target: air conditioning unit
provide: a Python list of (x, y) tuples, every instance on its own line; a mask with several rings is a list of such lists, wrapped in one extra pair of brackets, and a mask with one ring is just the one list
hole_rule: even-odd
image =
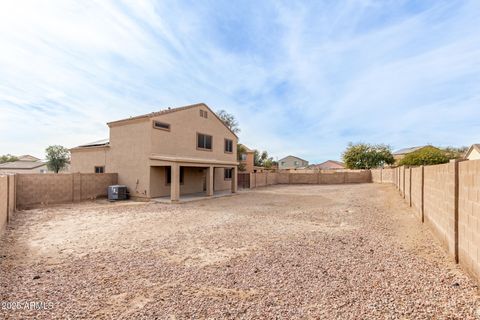
[(108, 200), (111, 201), (121, 200), (125, 200), (128, 198), (128, 194), (127, 187), (124, 185), (112, 185), (108, 187)]

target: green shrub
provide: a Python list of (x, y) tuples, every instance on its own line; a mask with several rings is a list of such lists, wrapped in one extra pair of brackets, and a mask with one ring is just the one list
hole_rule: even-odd
[(356, 144), (350, 143), (347, 148), (342, 155), (343, 161), (348, 169), (369, 169), (373, 168), (382, 167), (386, 164), (388, 165), (394, 163), (394, 159), (389, 146), (385, 145)]
[(403, 159), (400, 160), (399, 165), (413, 166), (443, 164), (449, 162), (449, 158), (445, 152), (435, 147), (431, 146), (428, 146), (423, 148), (406, 155)]

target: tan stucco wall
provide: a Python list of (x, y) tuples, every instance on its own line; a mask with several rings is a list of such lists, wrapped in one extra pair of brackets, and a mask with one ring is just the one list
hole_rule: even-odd
[(246, 157), (246, 160), (239, 161), (244, 165), (245, 169), (243, 172), (247, 172), (250, 173), (254, 172), (254, 152), (247, 152), (245, 153)]
[(141, 121), (135, 121), (119, 126), (110, 126), (110, 157), (107, 157), (109, 172), (118, 172), (118, 182), (127, 186), (132, 197), (149, 197), (150, 169), (148, 165), (148, 159), (151, 151), (150, 140), (150, 135), (152, 128), (148, 119)]
[[(156, 154), (167, 155), (229, 161), (236, 161), (237, 139), (208, 109), (199, 106), (194, 108), (162, 115), (153, 118), (149, 120), (149, 125), (151, 129), (151, 153)], [(207, 134), (212, 136), (212, 151), (197, 150), (197, 133)], [(153, 128), (153, 121), (160, 121), (170, 125), (170, 131), (161, 130)], [(225, 153), (224, 148), (224, 138), (233, 140), (233, 153)], [(208, 118), (200, 117), (200, 109), (208, 110)]]
[(214, 190), (217, 191), (229, 190), (231, 187), (231, 180), (225, 180), (224, 177), (224, 168), (216, 168), (215, 171), (215, 175)]
[(74, 150), (76, 149), (71, 150), (71, 161), (70, 172), (75, 173), (95, 173), (95, 166), (105, 166), (105, 173), (111, 172), (108, 164), (107, 163), (107, 159), (109, 156), (109, 147), (103, 147), (99, 148), (93, 147), (91, 148), (86, 148), (79, 150), (80, 149)]
[[(288, 156), (284, 158), (279, 160), (278, 162), (279, 169), (291, 169), (308, 166), (308, 161), (304, 161), (295, 157), (291, 156)], [(298, 164), (296, 165), (295, 166), (295, 161), (298, 161)], [(281, 163), (284, 162), (283, 164)]]
[[(184, 167), (184, 182), (180, 186), (180, 195), (203, 192), (206, 174), (206, 170), (204, 168), (192, 167)], [(166, 183), (165, 166), (152, 166), (150, 171), (151, 197), (159, 197), (166, 196), (170, 195), (171, 185)]]

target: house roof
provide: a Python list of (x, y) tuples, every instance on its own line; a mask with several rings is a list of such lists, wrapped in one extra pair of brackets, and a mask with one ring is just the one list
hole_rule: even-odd
[(287, 158), (292, 157), (302, 161), (308, 162), (308, 161), (298, 157), (291, 155), (289, 155), (285, 157), (278, 160), (279, 162)]
[(8, 162), (1, 164), (0, 165), (0, 169), (25, 169), (25, 170), (37, 168), (45, 165), (45, 163), (44, 162), (36, 161), (16, 161), (12, 162)]
[(473, 150), (475, 150), (480, 153), (480, 144), (473, 144), (468, 150), (465, 154), (464, 158), (467, 158)]
[(108, 126), (115, 124), (127, 122), (139, 119), (146, 119), (162, 115), (180, 111), (186, 110), (197, 107), (204, 107), (208, 109), (234, 136), (238, 138), (238, 136), (226, 125), (210, 107), (204, 103), (199, 103), (195, 104), (173, 108), (169, 107), (166, 109), (137, 116), (131, 117), (110, 122), (107, 123)]
[(40, 159), (31, 155), (21, 155), (23, 156), (18, 156), (18, 160), (21, 161), (40, 161)]
[(335, 164), (344, 168), (345, 166), (345, 164), (339, 161), (332, 160), (328, 160), (326, 161), (325, 161), (319, 164), (314, 165), (311, 167), (321, 167), (327, 164), (327, 163), (331, 163)]
[(81, 145), (78, 147), (89, 147), (100, 146), (104, 146), (109, 145), (109, 139), (107, 138), (105, 139), (99, 140), (92, 142)]
[(241, 144), (239, 142), (239, 146), (243, 146), (244, 147), (246, 152), (253, 152), (255, 151), (251, 149), (246, 146), (247, 145)]
[(70, 149), (70, 151), (81, 149), (98, 148), (105, 147), (109, 147), (109, 139), (107, 138), (105, 139), (103, 139), (80, 145), (76, 147)]
[(427, 146), (418, 146), (416, 147), (412, 147), (400, 149), (394, 152), (393, 155), (402, 155), (410, 153), (416, 151), (425, 147)]

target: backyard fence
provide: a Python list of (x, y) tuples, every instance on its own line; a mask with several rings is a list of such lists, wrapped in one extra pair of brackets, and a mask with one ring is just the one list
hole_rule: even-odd
[[(337, 184), (360, 183), (367, 183), (372, 182), (372, 176), (370, 170), (361, 170), (341, 171), (341, 172), (332, 170), (331, 172), (325, 171), (307, 173), (287, 172), (268, 172), (246, 173), (239, 173), (239, 187), (248, 188), (256, 188), (270, 185), (285, 184)], [(248, 174), (248, 178), (244, 176)]]
[(86, 174), (74, 173), (72, 174), (30, 174), (0, 175), (0, 233), (5, 227), (13, 212), (17, 209), (23, 209), (40, 205), (44, 205), (62, 203), (67, 203), (107, 196), (107, 187), (113, 184), (117, 184), (118, 177), (116, 173), (92, 174)]
[(15, 209), (15, 175), (0, 175), (0, 235), (4, 229)]
[[(450, 163), (430, 166), (410, 167), (399, 167), (392, 170), (392, 182), (406, 202), (413, 208), (419, 220), (426, 223), (440, 241), (450, 256), (476, 278), (480, 281), (480, 160), (472, 160), (466, 161), (452, 160)], [(373, 182), (378, 182), (379, 172), (372, 169)]]

